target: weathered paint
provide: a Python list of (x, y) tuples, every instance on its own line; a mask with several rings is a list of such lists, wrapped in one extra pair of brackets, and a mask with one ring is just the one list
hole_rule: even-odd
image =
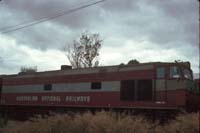
[[(166, 74), (166, 80), (160, 79), (156, 80), (156, 67), (159, 66), (168, 67), (176, 63), (142, 63), (137, 65), (129, 65), (102, 67), (82, 69), (62, 70), (46, 72), (43, 72), (28, 74), (5, 76), (3, 78), (3, 92), (1, 102), (4, 105), (15, 105), (38, 106), (62, 106), (67, 107), (71, 106), (78, 107), (125, 107), (136, 108), (140, 107), (144, 108), (161, 107), (173, 107), (184, 106), (186, 103), (188, 94), (186, 92), (187, 84), (185, 80), (179, 79), (168, 79), (169, 75), (170, 74)], [(153, 81), (153, 92), (152, 101), (120, 101), (120, 80), (142, 80), (144, 79), (148, 79)], [(91, 82), (102, 82), (102, 89), (98, 90), (91, 90), (90, 88)], [(52, 84), (52, 91), (44, 91), (44, 84)]]
[[(156, 94), (156, 101), (162, 101), (170, 103), (173, 103), (180, 106), (182, 105), (182, 106), (186, 104), (186, 98), (187, 94), (186, 96), (187, 91), (185, 89), (181, 89), (181, 88), (177, 90), (175, 90), (161, 91), (157, 91)], [(172, 92), (176, 92), (177, 93), (172, 93)]]
[(173, 100), (161, 101), (153, 101), (155, 100), (147, 101), (121, 101), (120, 98), (120, 92), (80, 92), (70, 92), (62, 93), (64, 92), (46, 93), (10, 93), (4, 94), (2, 95), (1, 104), (4, 105), (21, 105), (42, 106), (72, 106), (93, 107), (134, 107), (132, 108), (139, 107), (162, 107), (166, 106), (171, 107), (175, 107), (179, 106), (184, 105), (184, 104), (183, 100), (182, 102), (179, 96), (183, 96), (186, 92), (184, 90), (180, 91), (181, 90), (177, 91), (168, 91), (168, 99), (172, 99)]
[(54, 75), (54, 76), (71, 75), (75, 75), (90, 74), (107, 73), (129, 71), (152, 70), (154, 65), (152, 64), (139, 64), (137, 65), (126, 65), (108, 66), (101, 67), (87, 68), (81, 68), (75, 69), (61, 70), (51, 71), (41, 72), (25, 74), (15, 75), (11, 75), (7, 77), (11, 79), (20, 78), (34, 78), (38, 76), (41, 77), (48, 77)]
[(2, 93), (40, 93), (53, 92), (51, 93), (58, 92), (91, 92), (108, 91), (119, 91), (120, 89), (120, 81), (112, 81), (108, 82), (104, 81), (106, 82), (101, 82), (101, 89), (91, 89), (91, 82), (87, 82), (73, 83), (66, 83), (56, 84), (52, 84), (52, 89), (49, 91), (44, 90), (44, 84), (36, 85), (25, 85), (7, 86), (3, 86)]
[(72, 75), (67, 75), (57, 76), (51, 75), (47, 77), (39, 76), (37, 76), (33, 78), (4, 78), (3, 80), (4, 86), (19, 85), (25, 85), (42, 84), (46, 84), (61, 83), (65, 83), (84, 82), (90, 82), (109, 81), (115, 81), (133, 79), (152, 79), (154, 76), (154, 71), (152, 70), (138, 70), (136, 71), (130, 71), (118, 72), (106, 73), (90, 74)]
[(157, 80), (156, 81), (156, 91), (160, 91), (158, 90), (162, 91), (166, 89), (165, 86), (165, 81), (167, 80), (163, 79), (159, 79)]
[(174, 79), (167, 80), (163, 79), (157, 79), (156, 82), (156, 89), (157, 91), (164, 90), (175, 90), (184, 88), (187, 89), (187, 84), (186, 86), (187, 81), (185, 80), (184, 80), (180, 79), (182, 80)]
[(165, 80), (167, 81), (167, 89), (168, 89), (175, 88), (173, 89), (185, 88), (186, 90), (186, 80), (182, 80), (181, 78), (181, 80), (177, 79), (173, 79), (169, 80)]

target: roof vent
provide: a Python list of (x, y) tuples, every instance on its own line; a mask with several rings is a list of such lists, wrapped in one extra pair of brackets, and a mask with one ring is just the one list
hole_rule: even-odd
[(68, 65), (61, 65), (61, 70), (67, 70), (72, 69), (72, 66)]

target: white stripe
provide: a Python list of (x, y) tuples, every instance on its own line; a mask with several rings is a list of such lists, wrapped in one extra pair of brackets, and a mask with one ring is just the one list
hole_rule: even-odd
[(102, 82), (102, 87), (101, 89), (97, 89), (93, 90), (91, 88), (91, 83), (89, 82), (75, 83), (57, 84), (52, 84), (52, 90), (48, 91), (45, 91), (44, 89), (44, 85), (26, 85), (8, 86), (3, 86), (2, 91), (2, 93), (38, 93), (55, 92), (90, 92), (113, 91), (120, 91), (120, 81), (113, 81), (109, 82)]

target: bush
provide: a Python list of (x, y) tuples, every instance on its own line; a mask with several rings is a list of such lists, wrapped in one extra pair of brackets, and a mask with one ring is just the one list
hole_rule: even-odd
[(124, 115), (120, 115), (115, 113), (102, 111), (97, 113), (93, 114), (89, 112), (82, 114), (78, 114), (71, 116), (67, 114), (60, 115), (58, 114), (45, 118), (37, 117), (33, 118), (28, 121), (24, 122), (19, 122), (9, 121), (7, 126), (1, 129), (0, 128), (0, 133), (123, 133), (135, 133), (164, 132), (168, 133), (169, 132), (188, 132), (192, 133), (199, 132), (199, 114), (197, 113), (187, 114), (178, 116), (177, 119), (172, 121), (168, 124), (161, 126), (154, 126), (158, 124), (147, 121), (144, 117), (140, 116)]
[(179, 133), (177, 132), (190, 133), (199, 133), (199, 127), (200, 129), (199, 124), (200, 126), (199, 119), (199, 113), (193, 113), (189, 114), (184, 114), (177, 116), (175, 120), (173, 120), (168, 124), (162, 127), (157, 127), (158, 131), (162, 130), (160, 131), (168, 133), (170, 132), (171, 133), (175, 132)]

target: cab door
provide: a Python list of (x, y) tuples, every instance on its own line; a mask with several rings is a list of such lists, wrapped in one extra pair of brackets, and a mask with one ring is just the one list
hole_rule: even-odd
[(167, 71), (166, 67), (160, 66), (161, 67), (157, 67), (156, 70), (156, 79), (155, 86), (156, 92), (155, 90), (156, 94), (155, 97), (155, 101), (158, 103), (165, 103), (167, 100), (167, 81), (166, 79), (167, 75)]

